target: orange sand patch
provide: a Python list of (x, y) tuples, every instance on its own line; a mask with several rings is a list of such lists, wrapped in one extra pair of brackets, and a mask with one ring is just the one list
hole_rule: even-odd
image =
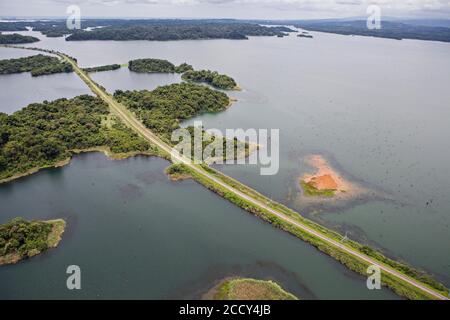
[(354, 195), (361, 192), (361, 188), (348, 181), (333, 168), (330, 165), (324, 157), (320, 155), (313, 155), (306, 158), (306, 163), (316, 169), (316, 172), (312, 174), (305, 174), (302, 178), (303, 181), (310, 184), (319, 190), (335, 190), (337, 194), (341, 194), (345, 193), (347, 196)]

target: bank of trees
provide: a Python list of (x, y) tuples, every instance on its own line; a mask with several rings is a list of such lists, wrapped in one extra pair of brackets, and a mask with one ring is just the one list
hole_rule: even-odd
[(129, 61), (128, 66), (129, 70), (134, 72), (149, 73), (181, 73), (185, 72), (189, 70), (193, 70), (192, 66), (186, 63), (183, 63), (178, 66), (176, 66), (172, 63), (166, 60), (162, 59), (147, 58), (145, 59), (138, 59)]
[(128, 128), (111, 118), (108, 107), (100, 98), (84, 95), (69, 99), (59, 99), (51, 102), (35, 103), (11, 115), (0, 113), (0, 179), (8, 178), (16, 174), (24, 173), (31, 169), (55, 165), (58, 162), (71, 156), (71, 150), (78, 149), (84, 149), (101, 146), (110, 147), (112, 151), (118, 153), (136, 151), (144, 151), (149, 149), (149, 144), (134, 133)]
[(204, 70), (191, 70), (186, 72), (182, 74), (182, 79), (187, 81), (202, 82), (206, 83), (214, 87), (221, 89), (228, 90), (234, 89), (238, 86), (234, 79), (226, 75), (220, 74), (216, 71)]
[(116, 99), (127, 106), (134, 111), (147, 127), (154, 131), (164, 139), (169, 142), (173, 130), (179, 128), (179, 121), (206, 112), (217, 112), (225, 109), (229, 103), (229, 99), (227, 95), (204, 86), (188, 83), (178, 83), (159, 87), (152, 91), (145, 90), (139, 91), (125, 91), (117, 90), (114, 95)]
[(99, 72), (116, 70), (121, 68), (121, 65), (117, 64), (112, 64), (108, 65), (98, 66), (95, 67), (83, 68), (83, 71), (90, 73), (95, 72)]
[(15, 34), (1, 34), (0, 32), (0, 44), (19, 44), (32, 43), (40, 41), (38, 38), (30, 36), (26, 36), (14, 33)]
[(1, 258), (7, 255), (17, 255), (21, 258), (30, 256), (47, 249), (47, 240), (49, 235), (52, 230), (52, 225), (49, 223), (37, 221), (27, 221), (21, 218), (16, 218), (7, 223), (0, 225), (0, 261), (1, 263)]
[(57, 73), (68, 72), (72, 72), (73, 70), (72, 66), (66, 62), (62, 62), (59, 58), (41, 54), (37, 55), (14, 59), (10, 59), (0, 60), (0, 74), (8, 74), (26, 72), (31, 72), (32, 76), (38, 76)]

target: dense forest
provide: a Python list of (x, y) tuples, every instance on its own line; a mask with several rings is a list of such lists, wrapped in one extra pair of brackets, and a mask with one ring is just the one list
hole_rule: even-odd
[(99, 66), (95, 67), (83, 68), (83, 71), (90, 73), (95, 72), (100, 72), (107, 71), (116, 70), (121, 68), (121, 65), (117, 64), (110, 64), (112, 65), (107, 65)]
[(62, 62), (59, 58), (51, 56), (39, 54), (37, 55), (14, 59), (10, 59), (0, 60), (0, 74), (8, 74), (26, 72), (31, 72), (32, 76), (38, 76), (57, 73), (68, 72), (72, 72), (73, 70), (72, 66), (66, 62)]
[(30, 36), (26, 36), (14, 33), (15, 34), (1, 34), (0, 32), (0, 44), (19, 44), (32, 43), (40, 41), (38, 38)]
[(381, 29), (368, 29), (367, 27), (366, 20), (344, 21), (326, 21), (317, 20), (313, 21), (303, 21), (296, 24), (295, 26), (311, 31), (316, 31), (339, 34), (346, 35), (352, 35), (369, 36), (394, 39), (400, 40), (403, 39), (411, 39), (428, 40), (450, 42), (450, 28), (446, 27), (436, 27), (415, 25), (406, 23), (387, 21), (381, 21), (382, 26)]
[(145, 151), (149, 149), (149, 144), (111, 116), (108, 107), (101, 99), (87, 95), (83, 95), (70, 99), (59, 99), (52, 102), (34, 103), (21, 110), (9, 115), (0, 112), (0, 180), (19, 174), (24, 173), (31, 169), (55, 165), (60, 161), (66, 159), (72, 155), (72, 150), (86, 149), (101, 146), (106, 146), (116, 153), (123, 153), (135, 151)]
[(175, 40), (221, 39), (248, 39), (248, 36), (283, 36), (292, 31), (288, 28), (282, 27), (267, 27), (256, 24), (244, 23), (215, 23), (198, 21), (194, 22), (176, 23), (172, 24), (168, 23), (154, 24), (140, 24), (125, 26), (109, 26), (89, 31), (79, 31), (75, 32), (66, 38), (67, 41), (94, 40), (156, 40), (160, 41)]
[(28, 257), (45, 250), (48, 249), (47, 240), (52, 230), (52, 224), (46, 222), (34, 221), (29, 222), (21, 218), (16, 218), (5, 224), (0, 225), (0, 259), (8, 255), (18, 255), (19, 258)]
[(183, 63), (178, 66), (176, 66), (172, 63), (166, 60), (162, 59), (147, 58), (145, 59), (138, 59), (129, 61), (128, 66), (129, 70), (134, 72), (149, 73), (181, 73), (185, 72), (189, 70), (193, 70), (192, 66), (186, 63)]
[(115, 98), (135, 112), (145, 125), (159, 135), (166, 141), (170, 143), (170, 139), (172, 131), (180, 127), (179, 122), (205, 112), (216, 112), (224, 110), (230, 103), (228, 96), (221, 92), (216, 91), (204, 86), (188, 83), (178, 83), (159, 87), (152, 91), (145, 90), (139, 91), (125, 91), (117, 90), (114, 94)]
[(56, 247), (59, 243), (66, 226), (66, 222), (61, 219), (45, 221), (27, 221), (21, 218), (15, 218), (9, 222), (0, 226), (0, 265), (11, 264), (17, 263), (21, 260), (34, 256), (49, 248)]
[(182, 75), (182, 79), (187, 81), (202, 82), (209, 84), (214, 87), (221, 89), (228, 90), (237, 89), (237, 84), (234, 79), (226, 75), (220, 74), (216, 71), (204, 70), (195, 71), (191, 70), (186, 72)]

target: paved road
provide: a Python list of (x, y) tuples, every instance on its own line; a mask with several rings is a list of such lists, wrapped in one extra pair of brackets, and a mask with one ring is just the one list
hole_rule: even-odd
[(127, 108), (119, 103), (92, 81), (88, 75), (79, 68), (75, 61), (68, 58), (65, 54), (58, 53), (58, 55), (73, 65), (76, 72), (80, 77), (91, 89), (95, 93), (107, 103), (116, 115), (120, 117), (122, 121), (152, 143), (172, 156), (177, 160), (194, 170), (205, 178), (232, 193), (244, 199), (254, 205), (267, 211), (281, 219), (297, 227), (303, 231), (320, 239), (326, 243), (370, 264), (377, 266), (384, 272), (396, 277), (413, 286), (427, 293), (437, 299), (444, 300), (448, 300), (448, 298), (439, 293), (418, 281), (407, 276), (390, 267), (379, 262), (370, 257), (311, 228), (270, 207), (265, 203), (250, 196), (236, 189), (215, 177), (200, 167), (191, 163), (190, 159), (184, 157), (172, 152), (172, 147), (160, 139), (147, 128), (138, 120), (134, 116)]

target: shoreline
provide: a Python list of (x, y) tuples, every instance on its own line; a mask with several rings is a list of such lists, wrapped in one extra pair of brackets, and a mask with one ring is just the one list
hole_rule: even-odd
[(61, 168), (70, 164), (73, 156), (78, 155), (83, 153), (98, 152), (103, 153), (108, 159), (115, 160), (122, 160), (126, 159), (140, 155), (147, 156), (161, 156), (155, 153), (147, 151), (134, 151), (126, 153), (115, 153), (111, 151), (109, 147), (105, 146), (101, 146), (84, 149), (78, 149), (70, 150), (71, 155), (65, 159), (59, 161), (52, 165), (44, 165), (46, 166), (32, 168), (25, 172), (19, 173), (6, 178), (0, 180), (0, 185), (15, 181), (21, 178), (27, 177), (46, 169), (52, 169)]

